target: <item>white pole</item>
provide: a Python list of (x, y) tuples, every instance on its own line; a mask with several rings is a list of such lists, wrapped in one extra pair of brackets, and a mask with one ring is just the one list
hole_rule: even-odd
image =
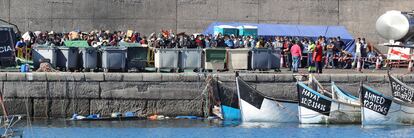
[(376, 70), (379, 70), (381, 65), (380, 58), (378, 56), (376, 59)]
[(357, 57), (357, 71), (361, 71), (361, 58), (359, 57)]

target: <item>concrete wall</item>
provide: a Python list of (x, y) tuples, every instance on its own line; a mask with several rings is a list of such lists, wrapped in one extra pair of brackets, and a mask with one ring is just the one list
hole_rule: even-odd
[[(0, 90), (3, 94), (5, 99), (7, 108), (11, 114), (28, 114), (35, 117), (69, 117), (74, 113), (85, 115), (97, 113), (102, 115), (107, 116), (114, 112), (118, 112), (135, 111), (138, 116), (146, 116), (156, 114), (171, 116), (184, 115), (190, 115), (203, 116), (205, 104), (202, 92), (206, 85), (204, 76), (195, 74), (187, 74), (129, 73), (127, 74), (117, 73), (27, 73), (0, 73)], [(241, 74), (242, 78), (258, 90), (270, 96), (293, 100), (297, 99), (297, 95), (294, 76), (290, 74), (253, 74)], [(385, 74), (372, 74), (368, 75), (358, 74), (337, 74), (333, 75), (327, 74), (315, 76), (322, 83), (329, 88), (330, 81), (334, 81), (340, 86), (358, 96), (359, 81), (363, 81), (386, 95), (390, 95), (390, 90), (388, 80)], [(235, 79), (234, 74), (219, 74), (213, 76), (225, 83), (228, 87), (235, 88)], [(414, 75), (404, 75), (401, 79), (411, 85), (414, 83)]]
[(399, 10), (406, 11), (413, 10), (412, 6), (414, 1), (410, 0), (2, 0), (0, 3), (0, 18), (10, 21), (16, 24), (23, 30), (52, 30), (65, 32), (76, 29), (84, 30), (101, 29), (122, 30), (133, 29), (147, 34), (162, 29), (171, 29), (180, 32), (184, 31), (189, 33), (200, 32), (207, 27), (208, 24), (215, 21), (232, 21), (245, 22), (268, 23), (306, 24), (315, 25), (345, 25), (350, 32), (356, 37), (365, 37), (376, 44), (385, 41), (380, 38), (375, 30), (375, 23), (377, 18), (386, 11), (391, 10)]

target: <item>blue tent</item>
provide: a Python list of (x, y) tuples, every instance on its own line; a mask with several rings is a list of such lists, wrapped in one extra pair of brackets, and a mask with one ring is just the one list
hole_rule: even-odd
[(203, 34), (214, 34), (214, 26), (224, 25), (228, 25), (236, 27), (244, 25), (257, 26), (258, 28), (258, 35), (262, 37), (286, 36), (299, 37), (306, 37), (314, 39), (320, 36), (324, 36), (328, 38), (340, 36), (343, 41), (345, 42), (346, 46), (345, 50), (351, 53), (355, 53), (355, 45), (353, 36), (350, 34), (344, 26), (333, 26), (311, 25), (305, 25), (283, 24), (263, 24), (251, 23), (229, 22), (213, 22), (204, 30)]

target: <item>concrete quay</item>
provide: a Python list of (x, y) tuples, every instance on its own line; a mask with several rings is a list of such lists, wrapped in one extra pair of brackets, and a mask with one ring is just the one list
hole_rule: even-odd
[[(28, 114), (34, 117), (69, 117), (74, 113), (83, 115), (94, 114), (99, 114), (107, 116), (114, 112), (120, 112), (133, 111), (140, 116), (147, 116), (155, 114), (170, 116), (185, 115), (191, 115), (202, 116), (204, 112), (205, 102), (203, 93), (206, 83), (204, 74), (188, 73), (68, 73), (64, 72), (52, 73), (30, 73), (0, 72), (0, 90), (3, 94), (7, 108), (11, 114)], [(294, 74), (285, 73), (241, 73), (240, 76), (255, 88), (260, 91), (270, 96), (289, 99), (296, 99), (297, 97)], [(364, 74), (354, 73), (327, 73), (329, 74), (314, 75), (325, 87), (330, 88), (330, 82), (333, 81), (344, 89), (358, 96), (359, 84), (361, 81), (387, 95), (390, 95), (390, 87), (386, 73), (368, 73)], [(212, 76), (228, 85), (227, 86), (235, 88), (235, 77), (233, 73), (219, 73)], [(396, 76), (411, 86), (414, 82), (414, 74), (399, 74)]]

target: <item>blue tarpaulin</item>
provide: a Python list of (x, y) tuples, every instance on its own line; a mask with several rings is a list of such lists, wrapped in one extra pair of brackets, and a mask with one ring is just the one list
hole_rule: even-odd
[(236, 27), (244, 25), (254, 26), (258, 26), (258, 36), (265, 37), (281, 36), (302, 37), (306, 37), (310, 38), (315, 39), (320, 36), (324, 36), (327, 38), (340, 36), (342, 41), (344, 41), (346, 45), (346, 49), (345, 50), (353, 54), (355, 50), (354, 38), (347, 30), (344, 26), (334, 26), (312, 25), (305, 25), (283, 24), (263, 24), (251, 23), (229, 22), (213, 22), (204, 30), (203, 34), (207, 35), (208, 34), (214, 34), (214, 26), (224, 25), (228, 25)]

